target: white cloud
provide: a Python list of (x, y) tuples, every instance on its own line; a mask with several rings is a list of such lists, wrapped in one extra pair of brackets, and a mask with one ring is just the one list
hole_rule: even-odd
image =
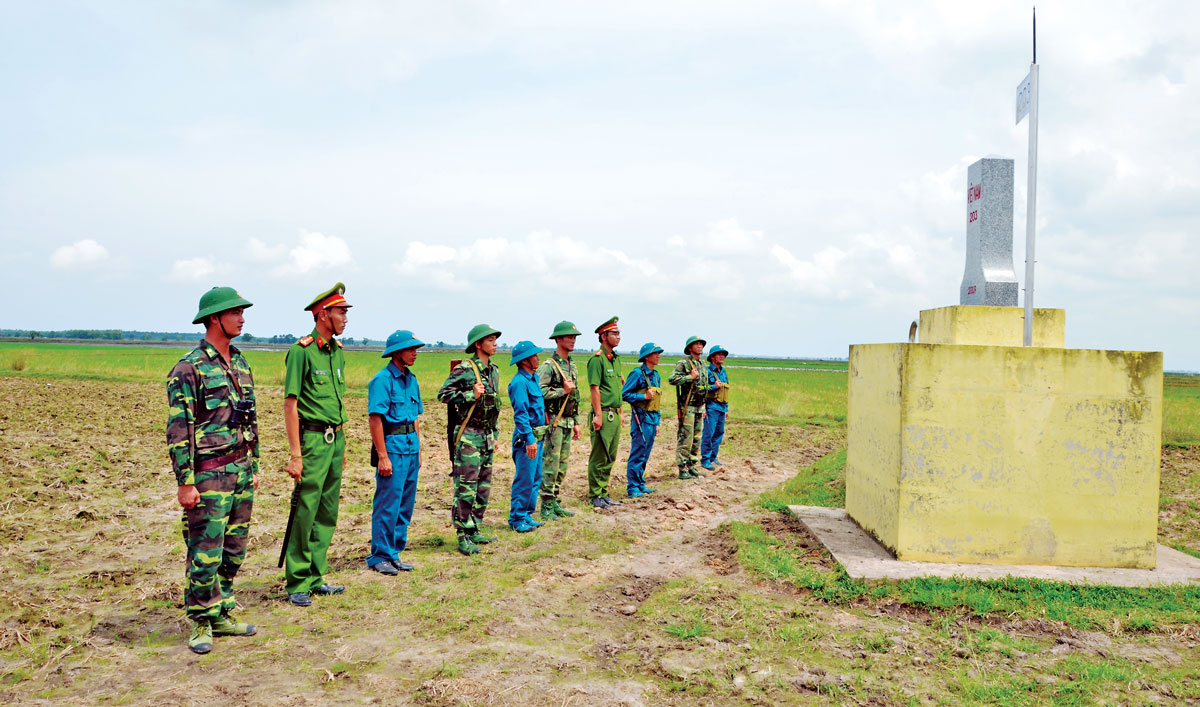
[(257, 238), (251, 237), (248, 243), (247, 253), (248, 258), (257, 262), (276, 262), (282, 259), (287, 249), (285, 245), (281, 245), (270, 246)]
[(199, 281), (207, 279), (217, 270), (212, 258), (202, 257), (184, 259), (175, 261), (172, 268), (170, 279), (176, 281)]
[(285, 260), (270, 271), (274, 275), (286, 275), (316, 272), (337, 268), (347, 269), (354, 266), (355, 262), (348, 243), (341, 237), (301, 230), (299, 244), (289, 248), (286, 244), (269, 245), (256, 238), (251, 238), (248, 244), (248, 258), (259, 263), (278, 263)]
[(72, 270), (92, 268), (98, 266), (109, 258), (108, 250), (96, 241), (92, 239), (84, 239), (67, 246), (58, 247), (50, 257), (50, 264), (57, 269), (66, 270)]
[(396, 271), (414, 280), (442, 290), (488, 292), (503, 282), (506, 290), (553, 292), (587, 291), (602, 292), (631, 287), (643, 287), (656, 294), (673, 290), (670, 284), (657, 277), (659, 269), (653, 262), (642, 257), (634, 257), (621, 250), (593, 247), (581, 241), (539, 230), (518, 241), (505, 238), (481, 238), (463, 247), (434, 245), (416, 241), (408, 243), (403, 261), (393, 265)]

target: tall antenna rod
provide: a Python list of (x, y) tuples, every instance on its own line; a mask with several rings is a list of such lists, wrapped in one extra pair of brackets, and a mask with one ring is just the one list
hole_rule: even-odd
[(1036, 5), (1033, 8), (1033, 59), (1032, 63), (1037, 64), (1036, 53)]

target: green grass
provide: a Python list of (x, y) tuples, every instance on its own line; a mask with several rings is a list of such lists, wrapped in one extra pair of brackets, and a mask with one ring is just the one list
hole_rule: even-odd
[(1200, 376), (1180, 375), (1166, 375), (1164, 381), (1164, 405), (1162, 439), (1164, 445), (1188, 447), (1200, 444)]
[[(732, 384), (730, 404), (738, 420), (789, 425), (817, 424), (837, 426), (845, 424), (846, 372), (734, 369), (729, 372)], [(115, 381), (164, 383), (167, 374), (187, 348), (13, 343), (0, 341), (0, 375), (9, 375)], [(435, 403), (437, 391), (448, 373), (451, 360), (464, 358), (466, 354), (441, 351), (421, 352), (413, 369), (421, 383), (422, 397), (427, 404)], [(386, 364), (376, 352), (346, 351), (346, 378), (350, 395), (365, 396), (368, 382)], [(286, 351), (244, 351), (258, 386), (282, 386)], [(776, 369), (785, 364), (795, 368), (837, 368), (824, 362), (745, 360), (740, 363)], [(494, 357), (500, 369), (502, 390), (515, 373), (506, 352)], [(674, 393), (669, 388), (663, 399), (663, 415), (668, 419), (675, 416), (676, 405)], [(581, 388), (586, 389), (585, 364), (589, 351), (576, 353), (581, 375)], [(665, 379), (669, 375), (675, 359), (664, 359), (659, 369)], [(623, 357), (623, 368), (629, 370), (638, 365), (634, 356)]]
[(781, 486), (764, 493), (758, 499), (759, 505), (770, 510), (786, 512), (789, 505), (804, 505), (842, 508), (845, 504), (845, 489), (844, 470), (847, 452), (844, 448), (825, 456), (790, 479)]

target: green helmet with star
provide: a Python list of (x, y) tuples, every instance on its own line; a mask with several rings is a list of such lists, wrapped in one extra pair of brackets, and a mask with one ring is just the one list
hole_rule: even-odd
[(199, 302), (198, 311), (193, 320), (192, 324), (202, 324), (208, 316), (239, 307), (248, 307), (253, 306), (251, 302), (243, 297), (233, 287), (214, 287), (202, 295)]

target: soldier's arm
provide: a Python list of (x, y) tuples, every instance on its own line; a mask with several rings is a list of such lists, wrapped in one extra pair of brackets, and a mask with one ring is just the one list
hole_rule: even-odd
[(515, 378), (509, 387), (509, 395), (513, 408), (514, 425), (517, 438), (522, 445), (535, 444), (529, 413), (528, 415), (529, 397), (524, 385)]
[(543, 363), (537, 370), (539, 387), (543, 395), (544, 400), (548, 402), (565, 397), (564, 389), (561, 385), (555, 386), (554, 384), (555, 372), (552, 364), (547, 361)]
[(459, 364), (450, 374), (439, 391), (438, 400), (447, 404), (459, 404), (472, 402), (474, 398), (474, 376), (466, 364)]
[(686, 365), (686, 361), (681, 361), (676, 364), (670, 377), (668, 382), (672, 385), (678, 386), (684, 383), (685, 379), (689, 377), (689, 371)]
[(198, 374), (193, 364), (181, 361), (170, 372), (167, 382), (168, 414), (166, 429), (168, 452), (177, 481), (178, 486), (190, 486), (195, 484), (195, 425), (194, 406), (197, 401), (196, 393), (200, 389)]
[(633, 391), (645, 386), (641, 384), (643, 377), (640, 369), (635, 369), (626, 381), (622, 389), (622, 399), (626, 402), (639, 402), (645, 400), (645, 394)]

